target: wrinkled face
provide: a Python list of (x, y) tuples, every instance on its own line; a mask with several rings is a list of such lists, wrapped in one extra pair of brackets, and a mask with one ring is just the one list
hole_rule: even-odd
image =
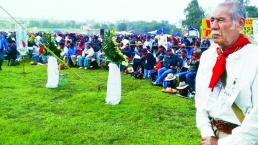
[(231, 17), (232, 16), (230, 12), (231, 8), (230, 6), (221, 6), (216, 9), (211, 18), (212, 31), (211, 34), (214, 41), (216, 43), (223, 49), (224, 48), (226, 48), (230, 46), (236, 41), (239, 36), (240, 30), (243, 29), (244, 19), (240, 19), (234, 22)]

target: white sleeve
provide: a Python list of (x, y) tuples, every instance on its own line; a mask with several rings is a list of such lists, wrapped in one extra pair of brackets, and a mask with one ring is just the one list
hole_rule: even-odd
[(248, 115), (246, 115), (244, 120), (243, 121), (241, 126), (236, 128), (232, 131), (232, 135), (229, 136), (225, 138), (219, 140), (219, 145), (228, 145), (230, 142), (230, 144), (239, 145), (257, 145), (258, 143), (258, 70), (257, 68), (256, 73), (254, 79), (250, 87), (251, 91), (253, 108), (252, 109)]
[(88, 50), (88, 56), (87, 54), (86, 58), (89, 58), (93, 56), (94, 54), (94, 50), (92, 48)]
[[(196, 113), (196, 125), (199, 130), (200, 130), (202, 138), (210, 136), (214, 136), (214, 132), (213, 130), (208, 116), (209, 116), (207, 111), (204, 109), (203, 108), (201, 104), (202, 104), (204, 100), (203, 98), (208, 96), (207, 95), (203, 90), (202, 86), (204, 74), (205, 73), (203, 69), (204, 69), (205, 61), (205, 56), (202, 56), (200, 60), (200, 64), (197, 72), (196, 81), (196, 87), (195, 104), (197, 110)], [(206, 89), (208, 89), (207, 87)]]
[(88, 48), (85, 48), (82, 52), (82, 57), (85, 57), (86, 53), (86, 49)]

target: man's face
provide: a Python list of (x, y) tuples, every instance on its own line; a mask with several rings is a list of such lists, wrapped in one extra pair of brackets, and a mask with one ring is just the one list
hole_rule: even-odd
[(171, 51), (167, 51), (167, 55), (170, 56), (174, 55), (173, 54), (173, 52)]
[(181, 57), (184, 58), (186, 57), (186, 53), (183, 51), (181, 51)]
[(239, 36), (240, 30), (242, 29), (241, 22), (243, 20), (238, 20), (235, 22), (234, 23), (231, 17), (231, 12), (230, 14), (231, 7), (227, 6), (222, 6), (217, 8), (211, 18), (212, 30), (212, 37), (215, 43), (216, 43), (223, 48), (226, 48), (233, 44)]
[(159, 48), (159, 52), (164, 52), (164, 48), (160, 47)]

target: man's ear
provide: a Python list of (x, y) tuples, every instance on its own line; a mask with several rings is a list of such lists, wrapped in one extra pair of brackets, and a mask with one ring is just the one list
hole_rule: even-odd
[(239, 30), (243, 30), (244, 28), (245, 23), (245, 19), (244, 18), (240, 18), (239, 21)]

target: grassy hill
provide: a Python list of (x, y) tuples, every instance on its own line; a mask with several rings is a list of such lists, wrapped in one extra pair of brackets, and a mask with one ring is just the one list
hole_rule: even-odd
[[(108, 70), (81, 70), (74, 68), (60, 71), (66, 75), (66, 79), (61, 79), (60, 86), (56, 89), (47, 89), (45, 86), (47, 77), (46, 74), (46, 66), (31, 66), (28, 62), (24, 62), (24, 70), (22, 64), (18, 66), (7, 66), (4, 64), (3, 69), (0, 73), (0, 145), (73, 145), (90, 144), (95, 145), (99, 144), (103, 145), (114, 144), (120, 145), (133, 144), (137, 144), (142, 145), (146, 144), (161, 145), (195, 145), (199, 143), (200, 136), (195, 126), (195, 115), (194, 100), (185, 99), (170, 94), (160, 93), (161, 87), (151, 86), (149, 80), (136, 80), (128, 75), (122, 75), (122, 100), (120, 104), (115, 106), (106, 105), (104, 101), (105, 100), (106, 86)], [(83, 78), (77, 78), (71, 71), (76, 71)]]

